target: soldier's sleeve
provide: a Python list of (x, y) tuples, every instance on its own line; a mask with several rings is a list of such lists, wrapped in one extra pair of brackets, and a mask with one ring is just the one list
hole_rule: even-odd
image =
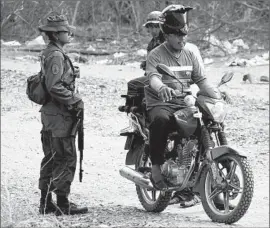
[(56, 99), (59, 102), (66, 105), (71, 105), (76, 103), (80, 101), (82, 99), (78, 97), (73, 93), (73, 92), (69, 90), (64, 86), (62, 81), (61, 78), (64, 72), (64, 58), (63, 54), (57, 51), (58, 52), (55, 52), (51, 55), (45, 60), (45, 84), (48, 91), (52, 98)]

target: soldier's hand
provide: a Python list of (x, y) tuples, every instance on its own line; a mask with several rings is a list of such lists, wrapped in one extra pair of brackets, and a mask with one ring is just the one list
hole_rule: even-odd
[(161, 88), (158, 93), (159, 96), (163, 102), (169, 101), (173, 99), (173, 96), (176, 96), (176, 94), (174, 90), (175, 89), (170, 88), (166, 86), (165, 86), (161, 87)]
[(76, 112), (82, 109), (84, 109), (84, 103), (81, 99), (80, 101), (74, 104), (66, 106), (68, 107), (66, 108), (70, 111), (76, 111)]
[(80, 101), (79, 102), (75, 104), (75, 110), (77, 110), (77, 111), (81, 109), (84, 109), (84, 102), (82, 100)]

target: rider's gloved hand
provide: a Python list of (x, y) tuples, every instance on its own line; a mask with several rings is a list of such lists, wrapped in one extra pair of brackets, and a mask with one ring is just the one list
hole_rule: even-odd
[(169, 101), (173, 99), (173, 96), (176, 96), (175, 90), (169, 87), (164, 85), (165, 86), (162, 86), (159, 90), (158, 95), (161, 99), (164, 102)]

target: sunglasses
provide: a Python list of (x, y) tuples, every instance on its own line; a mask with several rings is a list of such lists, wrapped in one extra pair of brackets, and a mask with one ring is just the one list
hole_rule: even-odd
[(72, 36), (74, 34), (72, 32), (68, 31), (59, 31), (56, 33), (68, 33), (69, 36)]
[(175, 37), (185, 37), (188, 35), (181, 32), (175, 32), (177, 33), (173, 33), (167, 34)]

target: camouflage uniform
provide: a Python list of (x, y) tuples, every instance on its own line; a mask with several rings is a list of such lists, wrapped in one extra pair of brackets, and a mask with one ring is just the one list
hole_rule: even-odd
[(66, 108), (70, 105), (73, 105), (82, 100), (74, 94), (75, 84), (74, 68), (68, 57), (64, 55), (61, 47), (55, 43), (51, 41), (45, 50), (42, 52), (41, 57), (43, 63), (45, 74), (45, 84), (51, 98), (40, 110), (41, 114), (42, 129), (41, 136), (44, 154), (45, 155), (41, 163), (41, 166), (39, 182), (39, 188), (42, 190), (49, 188), (49, 190), (53, 190), (57, 195), (67, 196), (70, 192), (70, 185), (74, 178), (77, 156), (76, 158), (75, 137), (70, 136), (71, 130), (74, 123), (74, 118), (71, 112)]

